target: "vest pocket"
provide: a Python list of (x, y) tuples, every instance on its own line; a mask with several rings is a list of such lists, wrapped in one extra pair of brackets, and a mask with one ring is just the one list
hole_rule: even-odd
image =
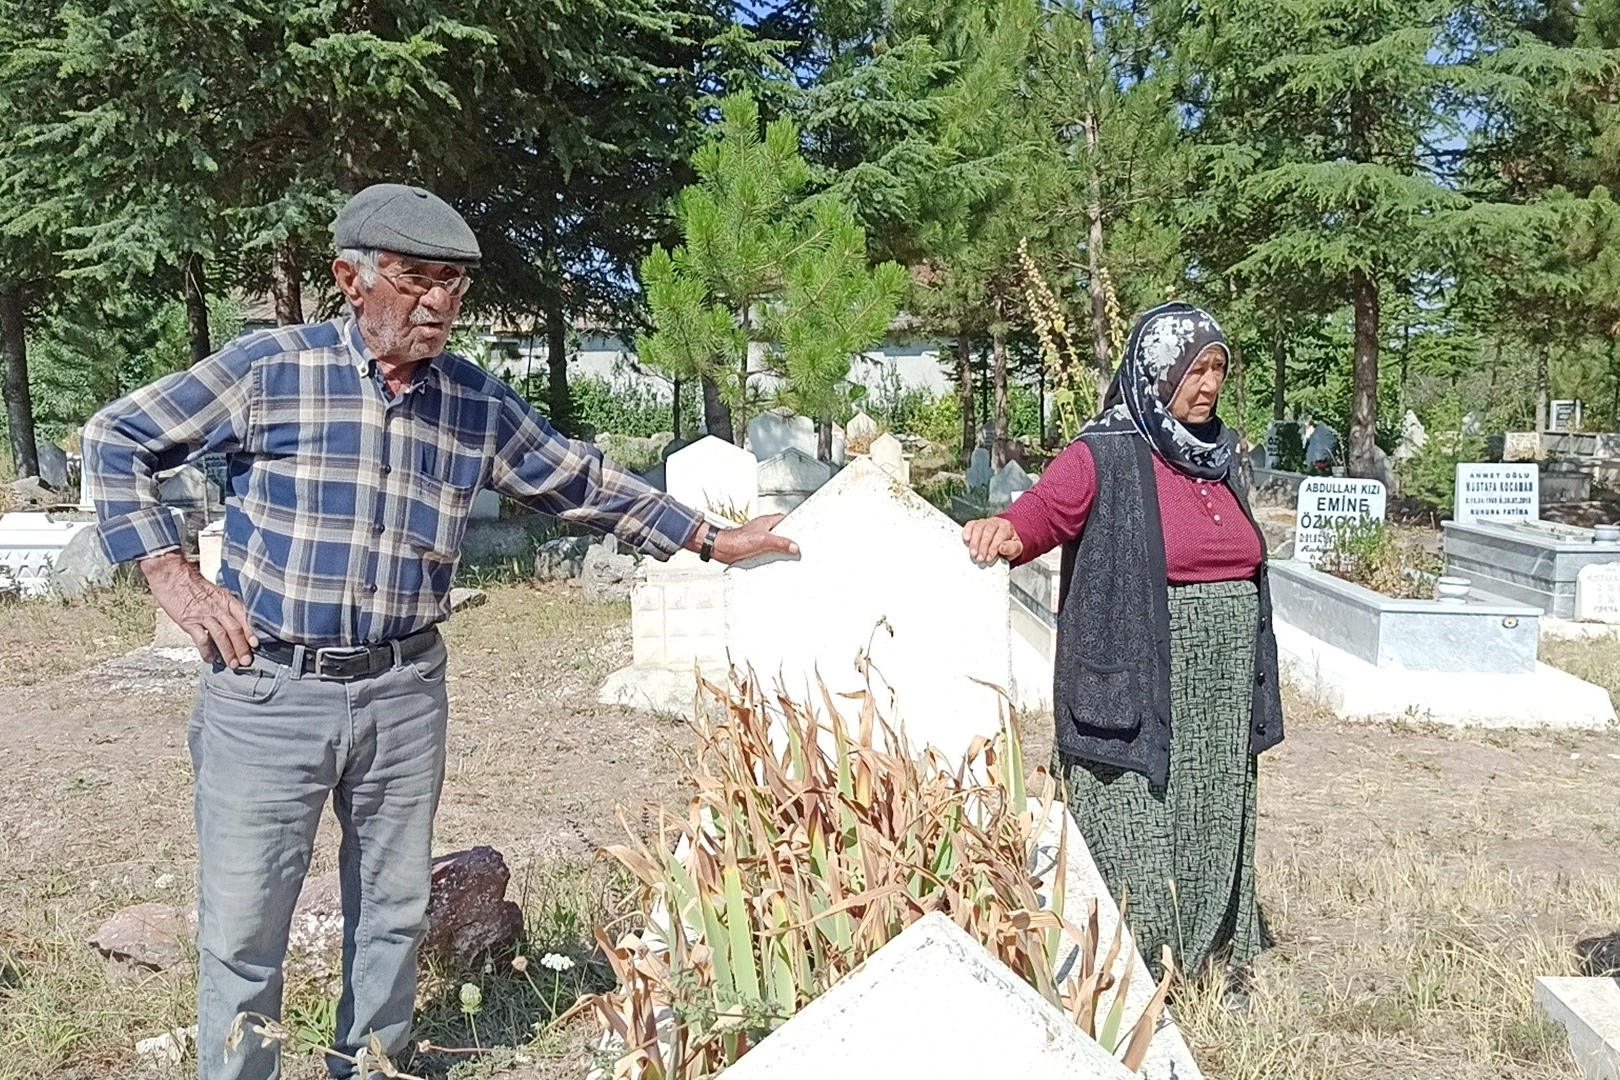
[(1064, 712), (1069, 721), (1081, 728), (1114, 734), (1134, 732), (1141, 727), (1141, 716), (1127, 665), (1100, 665), (1081, 659), (1072, 675), (1071, 691), (1064, 705)]

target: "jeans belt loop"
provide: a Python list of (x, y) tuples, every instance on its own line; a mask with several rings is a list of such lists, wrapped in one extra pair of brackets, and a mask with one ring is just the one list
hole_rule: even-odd
[(304, 663), (306, 648), (303, 644), (294, 644), (290, 668), (293, 679), (301, 680), (304, 673)]
[(392, 665), (392, 669), (398, 671), (403, 665), (403, 659), (401, 642), (401, 638), (393, 638), (389, 643), (391, 648), (393, 661)]

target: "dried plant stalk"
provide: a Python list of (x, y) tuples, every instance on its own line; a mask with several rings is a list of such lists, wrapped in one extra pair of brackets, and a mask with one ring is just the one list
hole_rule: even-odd
[[(918, 919), (934, 910), (944, 913), (1094, 1036), (1100, 998), (1112, 989), (1121, 943), (1117, 936), (1102, 963), (1095, 912), (1085, 928), (1062, 920), (1064, 855), (1059, 853), (1052, 910), (1043, 909), (1030, 867), (1038, 822), (1046, 821), (1057, 789), (1043, 768), (1027, 780), (1015, 725), (1007, 721), (996, 740), (978, 739), (956, 768), (933, 750), (915, 757), (866, 692), (846, 699), (857, 712), (851, 723), (823, 685), (821, 710), (766, 692), (753, 675), (733, 671), (729, 687), (703, 682), (695, 726), (698, 744), (690, 778), (696, 793), (683, 820), (664, 819), (658, 837), (608, 849), (639, 881), (645, 927), (614, 942), (597, 935), (618, 979), (616, 989), (584, 1001), (619, 1052), (612, 1075), (629, 1080), (705, 1077), (719, 1071)], [(1164, 1004), (1162, 991), (1155, 1005), (1118, 1042), (1126, 1046), (1128, 1068), (1138, 1068)], [(1073, 978), (1059, 986), (1053, 968), (1066, 936), (1079, 944), (1083, 958)]]

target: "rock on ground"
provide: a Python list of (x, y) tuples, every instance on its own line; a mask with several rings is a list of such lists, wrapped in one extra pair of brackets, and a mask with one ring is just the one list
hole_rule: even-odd
[(75, 599), (97, 589), (106, 588), (112, 585), (117, 568), (108, 560), (102, 549), (97, 529), (83, 529), (74, 535), (58, 554), (50, 572), (51, 586), (56, 596), (65, 600)]
[[(482, 846), (437, 857), (433, 864), (427, 930), (420, 956), (454, 970), (471, 967), (486, 954), (511, 947), (521, 940), (524, 928), (522, 911), (504, 896), (511, 876), (501, 853), (490, 847)], [(196, 909), (148, 903), (120, 910), (98, 930), (89, 943), (111, 957), (158, 971), (173, 967), (185, 960), (196, 934)], [(334, 970), (342, 951), (343, 919), (339, 874), (333, 873), (307, 879), (295, 908), (289, 939), (289, 967)]]
[(616, 539), (608, 535), (589, 548), (585, 554), (582, 575), (586, 598), (595, 601), (629, 599), (633, 585), (636, 569), (636, 560), (631, 554), (618, 554)]
[(585, 556), (591, 545), (590, 537), (560, 537), (541, 544), (536, 551), (534, 572), (536, 579), (544, 581), (564, 581), (579, 577), (583, 571)]
[(164, 904), (144, 903), (120, 910), (98, 929), (90, 939), (90, 944), (111, 958), (155, 970), (165, 970), (182, 962), (194, 940), (196, 929), (195, 912)]

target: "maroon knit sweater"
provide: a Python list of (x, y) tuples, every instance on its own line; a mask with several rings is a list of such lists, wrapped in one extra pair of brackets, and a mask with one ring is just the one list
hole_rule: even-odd
[[(1225, 483), (1198, 480), (1182, 474), (1154, 454), (1153, 463), (1164, 535), (1168, 582), (1173, 585), (1253, 579), (1264, 556), (1262, 540)], [(1052, 461), (1037, 483), (1000, 515), (1012, 523), (1024, 545), (1018, 566), (1078, 537), (1085, 527), (1097, 490), (1096, 466), (1092, 452), (1084, 441), (1075, 441)]]

